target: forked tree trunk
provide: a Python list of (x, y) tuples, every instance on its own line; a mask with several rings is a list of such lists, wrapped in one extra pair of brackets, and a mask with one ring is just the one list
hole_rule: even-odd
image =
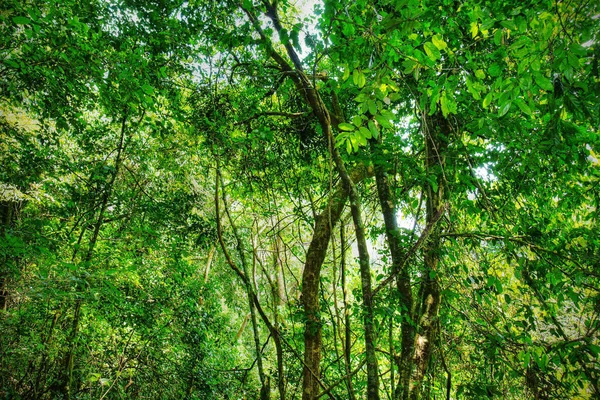
[[(340, 181), (331, 197), (324, 211), (317, 216), (312, 239), (308, 249), (302, 279), (302, 304), (304, 309), (306, 321), (305, 325), (304, 338), (305, 349), (304, 354), (303, 387), (303, 400), (312, 400), (317, 398), (320, 388), (319, 382), (322, 339), (319, 296), (320, 273), (332, 234), (331, 230), (339, 220), (346, 202), (348, 194), (346, 187)], [(351, 173), (351, 179), (355, 182), (361, 181), (367, 174), (366, 169), (357, 169)]]

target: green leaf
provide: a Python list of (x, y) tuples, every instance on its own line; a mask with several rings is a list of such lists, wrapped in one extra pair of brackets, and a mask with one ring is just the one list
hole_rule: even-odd
[(424, 44), (424, 48), (425, 52), (429, 58), (433, 61), (435, 61), (441, 58), (441, 54), (439, 49), (431, 42), (427, 42)]
[(381, 115), (382, 114), (378, 114), (374, 116), (374, 117), (379, 124), (383, 127), (385, 128), (389, 128), (392, 127), (392, 126), (388, 119)]
[(375, 115), (377, 112), (377, 106), (375, 102), (376, 101), (370, 100), (368, 102), (368, 106), (369, 112), (373, 115)]
[(493, 92), (489, 92), (485, 97), (483, 101), (483, 108), (488, 108), (488, 107), (491, 103), (493, 96)]
[(553, 90), (553, 86), (551, 81), (539, 72), (534, 72), (533, 76), (534, 76), (535, 83), (541, 88), (547, 91), (551, 91)]
[(22, 16), (15, 16), (17, 17), (13, 17), (12, 19), (15, 24), (23, 25), (24, 24), (28, 24), (31, 22), (29, 18)]
[(446, 117), (450, 114), (456, 114), (457, 108), (457, 106), (453, 98), (448, 96), (447, 91), (444, 91), (441, 96), (440, 101), (441, 108), (443, 116)]
[(407, 59), (402, 62), (402, 66), (404, 67), (403, 73), (408, 74), (412, 72), (415, 68), (417, 66), (417, 62), (411, 59)]
[(359, 129), (360, 134), (365, 138), (367, 139), (371, 139), (372, 137), (371, 131), (366, 127), (362, 126)]
[(154, 89), (151, 85), (147, 84), (143, 84), (145, 85), (142, 85), (142, 90), (148, 95), (152, 95), (154, 93)]
[(284, 28), (281, 28), (279, 32), (279, 36), (281, 43), (285, 45), (286, 44), (288, 43), (290, 38), (289, 37), (288, 30)]
[(475, 71), (475, 76), (479, 79), (485, 79), (486, 75), (484, 71), (481, 69), (479, 69)]
[(439, 50), (443, 50), (447, 48), (447, 43), (443, 40), (441, 35), (437, 34), (439, 35), (434, 35), (432, 38), (432, 42)]
[(575, 68), (579, 68), (579, 61), (578, 57), (574, 54), (573, 53), (569, 53), (567, 58), (568, 60), (569, 65), (570, 65)]
[(505, 115), (509, 110), (511, 106), (512, 102), (510, 101), (508, 101), (500, 105), (498, 112), (498, 116), (501, 117)]
[(468, 75), (466, 78), (466, 83), (469, 93), (471, 93), (475, 100), (480, 100), (481, 98), (480, 93), (478, 88), (475, 84), (474, 86), (473, 80)]
[(375, 123), (371, 120), (369, 120), (368, 123), (368, 127), (371, 132), (372, 136), (372, 137), (377, 139), (379, 136), (379, 130)]
[(347, 123), (343, 122), (338, 125), (338, 128), (342, 131), (353, 131), (355, 130), (355, 126), (349, 123)]
[(478, 25), (476, 21), (472, 22), (471, 21), (470, 27), (470, 31), (473, 39), (474, 38), (478, 35), (479, 29)]
[(344, 68), (344, 73), (342, 79), (344, 81), (346, 81), (350, 76), (350, 70), (347, 65)]
[(502, 29), (497, 29), (494, 34), (494, 43), (498, 46), (500, 46), (502, 43), (503, 33)]
[(356, 69), (353, 72), (353, 80), (354, 84), (360, 88), (364, 87), (366, 83), (366, 78), (364, 74), (360, 70)]
[(592, 344), (588, 344), (587, 346), (590, 351), (594, 357), (595, 358), (597, 358), (600, 354), (600, 346), (599, 346)]
[(516, 99), (515, 102), (521, 111), (530, 116), (532, 116), (533, 113), (531, 109), (523, 99)]

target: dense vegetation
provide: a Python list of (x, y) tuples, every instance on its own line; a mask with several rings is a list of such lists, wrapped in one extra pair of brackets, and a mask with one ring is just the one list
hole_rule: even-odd
[(286, 0), (203, 1), (199, 0), (2, 0), (0, 14), (0, 397), (8, 399), (404, 399), (600, 399), (600, 162), (600, 4), (594, 1), (382, 0), (295, 2)]

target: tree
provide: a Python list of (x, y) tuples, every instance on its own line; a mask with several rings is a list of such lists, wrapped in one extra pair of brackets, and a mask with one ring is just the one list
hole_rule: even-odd
[(0, 11), (0, 128), (0, 191), (0, 331), (0, 394), (23, 398), (299, 398), (370, 398), (596, 398), (599, 394), (599, 304), (597, 220), (597, 167), (600, 78), (598, 71), (598, 4), (555, 1), (435, 2), (400, 1), (317, 2), (309, 16), (288, 0), (197, 2), (127, 0), (122, 2), (7, 2)]

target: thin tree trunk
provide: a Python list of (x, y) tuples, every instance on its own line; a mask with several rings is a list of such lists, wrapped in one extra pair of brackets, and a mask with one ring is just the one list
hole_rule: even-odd
[[(332, 234), (331, 227), (336, 225), (340, 218), (345, 204), (348, 193), (346, 186), (339, 182), (324, 211), (317, 216), (312, 239), (308, 249), (302, 279), (302, 304), (304, 309), (306, 321), (305, 325), (304, 338), (305, 349), (304, 354), (303, 387), (303, 400), (311, 400), (316, 399), (319, 392), (318, 378), (320, 374), (321, 344), (322, 345), (319, 295), (320, 273)], [(358, 182), (364, 179), (368, 173), (366, 169), (360, 168), (351, 172), (351, 177), (354, 182)]]
[[(7, 232), (14, 224), (24, 203), (23, 201), (12, 201), (0, 201), (0, 240), (3, 240)], [(4, 255), (5, 260), (0, 268), (0, 310), (6, 310), (9, 293), (6, 286), (10, 277), (9, 269), (6, 260), (6, 258), (10, 257), (17, 261), (17, 257), (8, 255)]]
[(283, 264), (280, 257), (281, 239), (277, 233), (274, 242), (274, 266), (276, 273), (276, 291), (273, 295), (274, 301), (274, 319), (278, 337), (274, 341), (276, 345), (276, 350), (278, 374), (278, 388), (280, 395), (280, 400), (285, 400), (285, 380), (283, 360), (283, 350), (281, 346), (281, 341), (279, 335), (281, 325), (280, 322), (279, 310), (285, 303), (285, 290)]
[(340, 228), (341, 258), (340, 262), (341, 266), (341, 278), (344, 313), (344, 341), (343, 350), (346, 379), (346, 384), (348, 393), (348, 397), (350, 400), (354, 400), (355, 396), (352, 383), (351, 366), (351, 326), (350, 315), (348, 305), (348, 298), (346, 278), (346, 249), (345, 226), (341, 223)]
[(398, 387), (395, 391), (395, 399), (408, 399), (410, 378), (413, 365), (412, 361), (415, 335), (413, 295), (412, 291), (408, 265), (405, 261), (406, 254), (401, 247), (397, 222), (397, 211), (395, 205), (395, 200), (392, 195), (387, 175), (381, 163), (376, 163), (377, 167), (375, 173), (379, 200), (383, 215), (386, 232), (386, 238), (392, 261), (391, 271), (396, 277), (396, 287), (399, 294), (400, 309), (403, 315), (401, 325), (401, 348), (399, 360), (399, 376)]
[[(424, 249), (424, 264), (420, 294), (418, 329), (415, 340), (414, 357), (415, 367), (411, 381), (411, 387), (410, 400), (416, 400), (420, 398), (424, 379), (438, 334), (437, 321), (441, 299), (441, 291), (438, 277), (441, 247), (440, 229), (437, 225), (433, 230)], [(450, 132), (449, 122), (438, 113), (430, 119), (424, 115), (423, 127), (425, 140), (427, 180), (425, 186), (427, 195), (426, 206), (426, 221), (428, 225), (434, 223), (436, 218), (445, 207), (444, 203), (446, 196), (446, 180), (444, 175), (445, 153), (447, 146), (447, 136)]]
[(327, 135), (330, 145), (330, 150), (337, 169), (348, 192), (350, 201), (350, 207), (354, 225), (359, 257), (363, 306), (363, 318), (365, 341), (365, 350), (367, 362), (367, 398), (370, 400), (379, 400), (379, 380), (378, 363), (376, 355), (375, 346), (376, 338), (374, 326), (374, 313), (369, 254), (366, 239), (363, 222), (360, 198), (358, 192), (354, 183), (348, 174), (339, 152), (335, 146), (333, 134), (331, 130), (331, 126), (329, 125), (323, 128)]
[(216, 248), (216, 244), (214, 244), (210, 249), (204, 273), (204, 283), (208, 282), (208, 280), (209, 274), (213, 259)]

